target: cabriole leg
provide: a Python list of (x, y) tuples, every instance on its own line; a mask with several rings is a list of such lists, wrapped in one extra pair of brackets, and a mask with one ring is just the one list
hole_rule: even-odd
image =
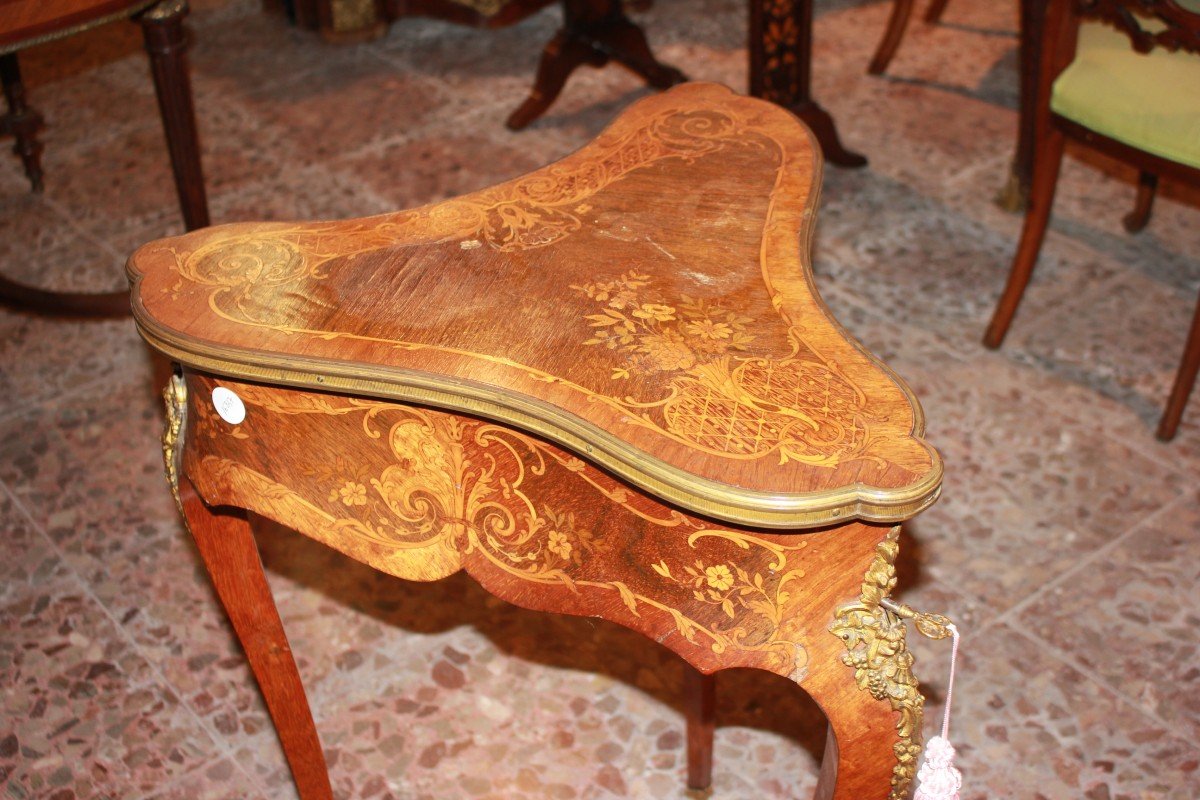
[(199, 497), (186, 478), (180, 478), (180, 501), (187, 524), (196, 542), (209, 575), (239, 639), (262, 692), (296, 782), (302, 800), (333, 800), (326, 764), (300, 677), (266, 579), (251, 528), (243, 512), (224, 509), (220, 511), (209, 508)]

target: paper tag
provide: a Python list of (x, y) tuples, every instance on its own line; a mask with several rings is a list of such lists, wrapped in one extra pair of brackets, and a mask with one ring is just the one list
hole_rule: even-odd
[(237, 425), (244, 421), (246, 415), (246, 411), (243, 401), (232, 391), (224, 387), (215, 387), (212, 393), (212, 399), (214, 407), (221, 419), (232, 425)]

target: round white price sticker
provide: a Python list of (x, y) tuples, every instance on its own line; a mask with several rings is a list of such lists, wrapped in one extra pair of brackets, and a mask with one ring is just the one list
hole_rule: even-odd
[(211, 394), (214, 407), (221, 419), (232, 425), (237, 425), (244, 421), (246, 414), (246, 410), (243, 402), (236, 393), (224, 387), (216, 387)]

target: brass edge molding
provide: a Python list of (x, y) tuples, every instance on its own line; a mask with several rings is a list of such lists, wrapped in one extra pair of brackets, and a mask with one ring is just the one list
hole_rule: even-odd
[[(160, 351), (190, 366), (236, 379), (276, 383), (316, 390), (342, 390), (383, 399), (422, 403), (453, 411), (480, 415), (545, 437), (594, 462), (652, 494), (694, 512), (735, 523), (781, 529), (810, 528), (857, 519), (890, 524), (911, 518), (937, 499), (943, 468), (938, 452), (922, 439), (925, 414), (911, 390), (897, 375), (844, 330), (816, 290), (810, 266), (814, 226), (802, 222), (813, 215), (820, 190), (821, 159), (811, 160), (812, 174), (804, 186), (779, 174), (785, 193), (804, 189), (807, 201), (799, 211), (785, 213), (773, 207), (765, 220), (760, 266), (778, 311), (788, 320), (795, 317), (787, 297), (776, 286), (802, 284), (824, 318), (874, 368), (901, 391), (913, 414), (909, 436), (926, 451), (931, 466), (906, 487), (884, 488), (857, 483), (833, 489), (797, 494), (749, 490), (694, 475), (656, 458), (575, 415), (531, 397), (457, 379), (376, 365), (365, 376), (360, 365), (249, 351), (178, 336), (147, 314), (138, 290), (143, 275), (128, 269), (134, 289), (134, 315), (143, 337)], [(819, 150), (809, 129), (796, 122), (796, 136), (807, 138), (812, 153)], [(788, 113), (772, 106), (772, 113)]]
[(847, 650), (841, 660), (854, 670), (856, 684), (878, 701), (887, 701), (898, 716), (896, 726), (898, 741), (893, 745), (897, 763), (893, 770), (889, 800), (905, 800), (915, 775), (922, 748), (921, 734), (924, 700), (912, 669), (913, 657), (906, 644), (906, 628), (902, 616), (889, 610), (888, 596), (896, 583), (894, 562), (899, 550), (899, 527), (891, 530), (885, 539), (877, 545), (875, 557), (865, 575), (858, 601), (840, 606), (830, 632), (842, 640)]
[(144, 0), (119, 11), (26, 39), (0, 46), (0, 55), (18, 52), (25, 49), (71, 36), (114, 22), (133, 17), (148, 8), (157, 4), (160, 0)]
[(173, 373), (163, 390), (163, 398), (166, 410), (166, 423), (162, 438), (162, 444), (165, 473), (177, 505), (182, 513), (183, 509), (179, 487), (179, 480), (187, 410), (187, 386), (182, 376)]
[(693, 512), (736, 524), (777, 529), (811, 528), (854, 520), (889, 523), (905, 521), (933, 503), (941, 490), (942, 463), (933, 449), (931, 470), (909, 486), (892, 489), (853, 484), (835, 489), (789, 495), (743, 489), (697, 476), (670, 465), (571, 414), (525, 396), (508, 394), (482, 385), (401, 370), (376, 368), (364, 378), (359, 365), (311, 361), (295, 357), (272, 359), (271, 363), (256, 363), (239, 357), (241, 351), (219, 346), (207, 346), (173, 335), (146, 312), (135, 290), (133, 309), (139, 331), (149, 344), (169, 358), (192, 368), (238, 380), (279, 384), (319, 391), (335, 391), (403, 402), (417, 402), (450, 411), (480, 416), (544, 437), (593, 462), (655, 496)]

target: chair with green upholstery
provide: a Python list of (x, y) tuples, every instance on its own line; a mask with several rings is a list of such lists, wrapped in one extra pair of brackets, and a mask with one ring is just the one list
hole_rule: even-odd
[[(1032, 190), (1023, 230), (1007, 283), (983, 341), (992, 349), (1001, 345), (1035, 265), (1048, 223), (1067, 137), (1131, 164), (1141, 172), (1138, 207), (1125, 226), (1134, 230), (1146, 221), (1157, 175), (1200, 184), (1200, 0), (1051, 0), (1042, 51)], [(1200, 301), (1188, 334), (1183, 358), (1156, 434), (1164, 442), (1174, 437), (1200, 367)]]

